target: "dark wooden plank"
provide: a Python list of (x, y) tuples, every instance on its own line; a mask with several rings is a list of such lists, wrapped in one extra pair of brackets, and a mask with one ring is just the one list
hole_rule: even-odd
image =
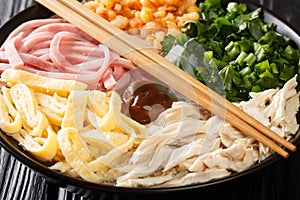
[[(1, 149), (0, 154), (1, 157), (0, 162), (1, 169), (0, 170), (0, 199), (2, 200), (6, 199), (11, 200), (18, 200), (22, 199), (31, 200), (54, 199), (50, 197), (56, 197), (58, 194), (49, 193), (50, 189), (51, 190), (57, 193), (58, 189), (49, 188), (49, 183), (47, 183), (45, 179), (35, 173), (30, 169), (25, 166), (8, 154), (5, 150)], [(50, 184), (51, 188), (53, 186)]]
[[(283, 199), (296, 200), (300, 199), (300, 161), (299, 157), (300, 153), (299, 151), (287, 160), (284, 160), (267, 169), (262, 171), (242, 185), (237, 185), (231, 189), (226, 188), (219, 193), (225, 194), (222, 199), (227, 199), (226, 195), (232, 199), (254, 199), (258, 200), (273, 199)], [(59, 200), (84, 200), (82, 198), (55, 186), (36, 174), (30, 169), (18, 162), (5, 151), (0, 148), (0, 200)], [(252, 0), (272, 10), (280, 16), (292, 24), (293, 27), (297, 28), (300, 33), (300, 15), (298, 11), (300, 8), (300, 0)], [(32, 4), (34, 0), (0, 0), (0, 26), (17, 13)], [(119, 199), (118, 196), (104, 198), (107, 199)], [(199, 193), (198, 200), (204, 193)], [(209, 195), (209, 191), (205, 194)]]
[[(0, 200), (37, 200), (58, 199), (58, 188), (53, 185), (48, 183), (47, 181), (19, 162), (11, 156), (4, 150), (0, 147)], [(33, 0), (0, 0), (0, 26), (6, 22), (12, 17), (19, 12), (33, 4)]]
[(0, 0), (0, 10), (1, 8), (0, 17), (0, 25), (4, 24), (4, 23), (17, 13), (26, 8), (30, 6), (35, 1), (33, 0)]

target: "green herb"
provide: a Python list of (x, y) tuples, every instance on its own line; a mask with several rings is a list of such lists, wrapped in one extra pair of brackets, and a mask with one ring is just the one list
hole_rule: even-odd
[(257, 92), (271, 88), (282, 87), (286, 81), (298, 74), (298, 80), (300, 80), (300, 52), (296, 47), (292, 40), (276, 32), (276, 24), (268, 24), (263, 21), (263, 13), (261, 8), (249, 12), (245, 3), (229, 2), (226, 7), (222, 7), (220, 0), (206, 0), (198, 5), (201, 10), (199, 20), (186, 22), (185, 26), (182, 29), (182, 34), (176, 37), (168, 35), (162, 43), (162, 54), (176, 65), (196, 78), (231, 101), (240, 101), (249, 99), (249, 92)]

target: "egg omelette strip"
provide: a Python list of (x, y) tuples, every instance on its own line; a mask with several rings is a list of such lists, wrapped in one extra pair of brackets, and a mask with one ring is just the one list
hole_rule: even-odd
[(0, 99), (0, 129), (8, 135), (17, 140), (22, 147), (33, 155), (38, 159), (44, 161), (50, 161), (54, 163), (49, 169), (57, 170), (75, 177), (79, 177), (87, 181), (99, 183), (105, 179), (105, 175), (107, 171), (114, 167), (112, 163), (120, 158), (124, 153), (134, 151), (137, 147), (148, 135), (145, 127), (125, 115), (121, 111), (121, 107), (122, 101), (118, 93), (114, 91), (105, 93), (97, 90), (86, 90), (87, 86), (81, 82), (66, 80), (60, 80), (41, 76), (20, 70), (9, 69), (3, 72), (0, 80), (8, 85), (1, 88)]

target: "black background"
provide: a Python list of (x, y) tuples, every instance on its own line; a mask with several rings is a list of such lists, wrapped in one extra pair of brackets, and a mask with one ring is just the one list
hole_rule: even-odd
[[(287, 159), (281, 159), (273, 165), (241, 181), (232, 183), (227, 185), (222, 185), (216, 188), (192, 193), (186, 193), (178, 195), (176, 199), (212, 199), (225, 200), (223, 199), (238, 200), (300, 200), (300, 149), (298, 146), (298, 151), (294, 153)], [(0, 148), (0, 200), (54, 200), (84, 199), (84, 198), (71, 193), (59, 188), (53, 184), (48, 182), (9, 155), (6, 151)], [(288, 22), (294, 30), (300, 34), (300, 0), (252, 0), (257, 3), (272, 11), (280, 18)], [(33, 0), (0, 0), (0, 27), (17, 13), (33, 4)], [(91, 198), (96, 199), (110, 200), (125, 199), (127, 198), (116, 195)], [(148, 199), (170, 199), (163, 196), (150, 197), (149, 195)], [(140, 199), (138, 197), (130, 199)]]

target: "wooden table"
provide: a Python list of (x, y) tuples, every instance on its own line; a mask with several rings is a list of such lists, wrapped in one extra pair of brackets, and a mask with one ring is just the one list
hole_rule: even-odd
[[(247, 180), (242, 184), (231, 185), (230, 188), (219, 188), (219, 192), (222, 196), (221, 200), (228, 199), (235, 199), (276, 200), (300, 200), (300, 152), (299, 150), (289, 158), (281, 160), (272, 166), (256, 174)], [(47, 181), (9, 155), (6, 151), (0, 148), (0, 200), (69, 200), (84, 199), (60, 188)], [(256, 2), (268, 8), (291, 24), (300, 33), (300, 0), (256, 0)], [(0, 26), (20, 11), (33, 4), (33, 0), (0, 0)], [(216, 191), (206, 191), (198, 194), (194, 194), (198, 200), (206, 196), (212, 199), (216, 196)], [(108, 197), (104, 199), (124, 199), (122, 198), (110, 198)], [(192, 195), (187, 198), (191, 199)], [(92, 199), (100, 199), (96, 197)], [(182, 196), (177, 199), (182, 199)], [(155, 198), (160, 200), (161, 198)]]

